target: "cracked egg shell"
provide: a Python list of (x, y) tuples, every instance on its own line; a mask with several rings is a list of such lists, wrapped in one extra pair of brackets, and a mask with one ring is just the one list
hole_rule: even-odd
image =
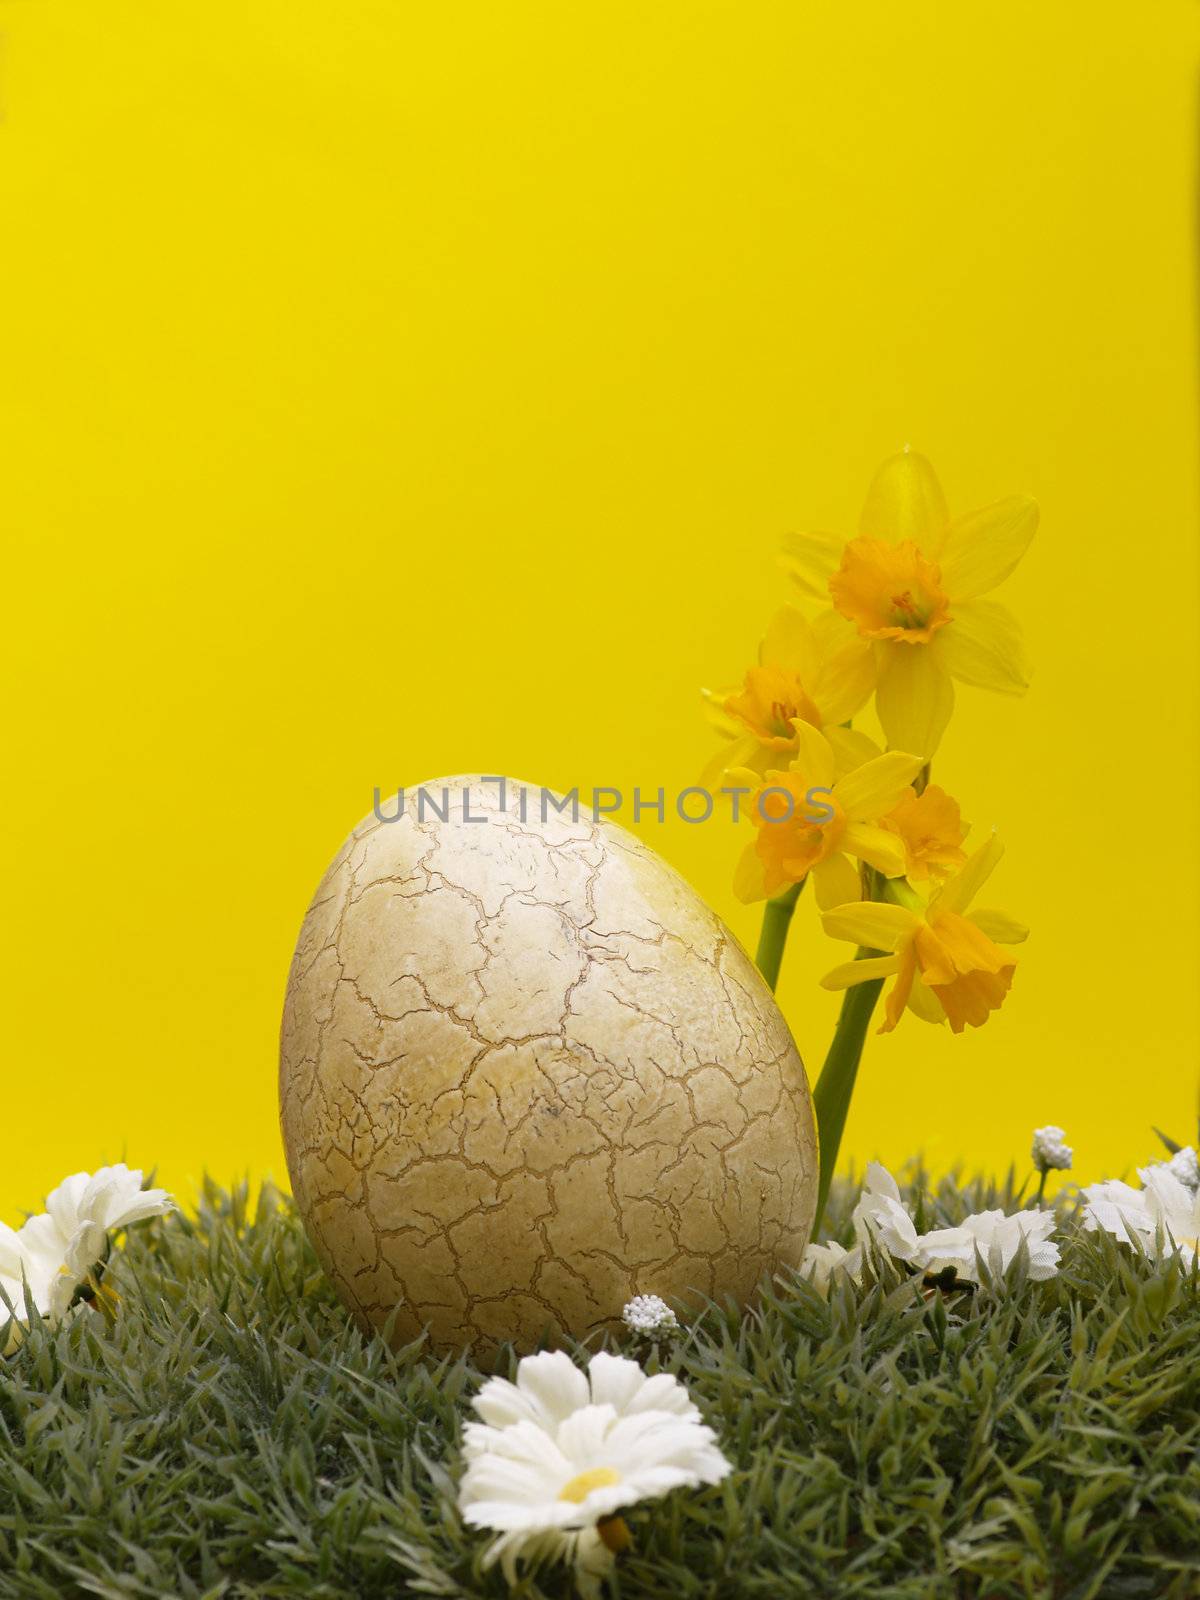
[(321, 1262), (362, 1327), (380, 1327), (395, 1309), (394, 1339), (407, 1341), (427, 1326), (434, 1349), (533, 1347), (541, 1335), (580, 1337), (615, 1320), (634, 1293), (750, 1296), (763, 1271), (798, 1264), (814, 1217), (818, 1149), (804, 1065), (773, 997), (735, 938), (681, 877), (641, 841), (610, 821), (540, 813), (540, 788), (457, 776), (422, 786), (449, 817), (415, 816), (414, 790), (399, 821), (366, 820), (348, 837), (314, 895), (293, 958), (283, 1016), (279, 1081), (282, 1131), (294, 1197)]

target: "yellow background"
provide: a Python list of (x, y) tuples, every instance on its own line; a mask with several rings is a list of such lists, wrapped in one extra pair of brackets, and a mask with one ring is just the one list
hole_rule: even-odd
[[(965, 690), (935, 770), (977, 824), (1000, 823), (1010, 850), (988, 896), (1034, 925), (1009, 1003), (982, 1031), (956, 1038), (914, 1020), (869, 1045), (846, 1154), (1024, 1163), (1034, 1123), (1062, 1121), (1087, 1180), (1152, 1154), (1151, 1121), (1191, 1137), (1197, 1089), (1197, 479), (1193, 260), (1196, 19), (1192, 6), (730, 3), (414, 6), (395, 0), (0, 1), (0, 529), (5, 548), (5, 1132), (0, 1213), (13, 1220), (66, 1171), (127, 1155), (188, 1197), (198, 1173), (283, 1172), (274, 1101), (277, 1021), (292, 944), (312, 888), (373, 789), (469, 768), (551, 784), (686, 785), (710, 753), (696, 686), (738, 676), (786, 583), (773, 558), (787, 528), (852, 529), (874, 465), (906, 440), (933, 457), (954, 511), (1018, 490), (1041, 499), (1042, 531), (1002, 597), (1022, 615), (1036, 675), (1024, 703)], [(729, 893), (736, 842), (719, 828), (641, 827), (751, 944), (758, 919)], [(819, 1065), (836, 1005), (811, 979), (844, 951), (821, 940), (803, 906), (780, 994), (804, 1054)]]

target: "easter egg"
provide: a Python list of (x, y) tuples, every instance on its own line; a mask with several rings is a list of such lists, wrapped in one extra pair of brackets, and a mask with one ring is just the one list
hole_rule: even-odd
[(351, 833), (320, 882), (301, 930), (289, 977), (282, 1025), (279, 1082), (282, 1133), (295, 1200), (321, 1263), (364, 1330), (391, 1322), (397, 1342), (426, 1330), (438, 1350), (583, 1336), (615, 1320), (634, 1294), (750, 1297), (763, 1272), (799, 1264), (814, 1216), (818, 1155), (809, 1087), (797, 1048), (770, 991), (728, 928), (650, 847), (614, 823), (533, 785), (460, 775), (391, 798)]

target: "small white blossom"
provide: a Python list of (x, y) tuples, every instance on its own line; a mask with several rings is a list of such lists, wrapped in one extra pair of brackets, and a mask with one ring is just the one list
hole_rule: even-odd
[(1147, 1203), (1146, 1192), (1119, 1180), (1106, 1180), (1084, 1188), (1083, 1228), (1087, 1231), (1105, 1231), (1127, 1243), (1132, 1235), (1145, 1238), (1153, 1235), (1155, 1224)]
[(814, 1288), (823, 1294), (827, 1292), (834, 1277), (844, 1274), (857, 1281), (861, 1270), (862, 1260), (862, 1245), (856, 1245), (848, 1250), (834, 1240), (827, 1243), (808, 1243), (799, 1270), (800, 1274), (811, 1282)]
[[(119, 1164), (99, 1169), (94, 1175), (82, 1172), (69, 1176), (48, 1195), (45, 1212), (30, 1217), (20, 1230), (0, 1229), (0, 1283), (17, 1313), (9, 1334), (8, 1351), (17, 1343), (27, 1294), (41, 1316), (57, 1321), (67, 1316), (75, 1304), (76, 1291), (91, 1279), (107, 1254), (110, 1234), (148, 1217), (165, 1213), (174, 1203), (164, 1189), (142, 1189), (143, 1172)], [(7, 1313), (0, 1304), (0, 1321), (7, 1320)]]
[(673, 1310), (657, 1295), (648, 1294), (634, 1296), (623, 1308), (622, 1320), (631, 1331), (642, 1336), (656, 1339), (678, 1331), (679, 1323)]
[(614, 1552), (630, 1540), (619, 1512), (640, 1500), (659, 1497), (677, 1488), (718, 1483), (731, 1469), (681, 1383), (668, 1373), (648, 1377), (635, 1362), (601, 1353), (592, 1358), (586, 1375), (562, 1352), (526, 1357), (519, 1363), (516, 1384), (495, 1377), (484, 1385), (473, 1405), (481, 1420), (464, 1427), (465, 1469), (458, 1496), (465, 1522), (497, 1533), (484, 1558), (485, 1567), (498, 1562), (511, 1586), (519, 1580), (518, 1565), (567, 1560), (573, 1567), (576, 1586), (586, 1600), (599, 1596), (602, 1579), (613, 1564)]
[(1065, 1131), (1060, 1127), (1049, 1125), (1033, 1130), (1032, 1159), (1037, 1170), (1042, 1173), (1054, 1170), (1068, 1170), (1072, 1167), (1073, 1149), (1065, 1143)]
[(853, 1214), (855, 1232), (861, 1246), (871, 1239), (898, 1260), (910, 1263), (917, 1258), (918, 1238), (914, 1222), (901, 1200), (899, 1187), (894, 1178), (881, 1164), (872, 1162), (867, 1167), (862, 1194)]
[(1027, 1249), (1029, 1278), (1034, 1281), (1049, 1279), (1057, 1274), (1060, 1257), (1058, 1247), (1050, 1238), (1056, 1224), (1054, 1212), (1025, 1209), (1008, 1216), (998, 1208), (970, 1215), (957, 1227), (932, 1231), (920, 1237), (918, 1258), (925, 1269), (936, 1272), (953, 1265), (956, 1277), (977, 1283), (980, 1279), (980, 1256), (992, 1278), (1002, 1278), (1011, 1266), (1023, 1242)]
[(1166, 1163), (1138, 1171), (1143, 1181), (1147, 1207), (1153, 1226), (1155, 1248), (1160, 1257), (1176, 1253), (1185, 1258), (1189, 1265), (1200, 1253), (1200, 1195), (1194, 1192), (1168, 1169)]
[(1186, 1187), (1194, 1191), (1200, 1188), (1200, 1161), (1194, 1148), (1189, 1146), (1178, 1149), (1167, 1161), (1158, 1164)]

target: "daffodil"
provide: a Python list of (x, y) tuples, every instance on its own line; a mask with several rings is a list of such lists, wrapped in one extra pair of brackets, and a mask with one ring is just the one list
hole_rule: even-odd
[(870, 486), (857, 537), (845, 542), (818, 533), (795, 535), (788, 541), (784, 561), (804, 592), (832, 601), (837, 613), (854, 625), (858, 639), (873, 655), (878, 716), (890, 747), (933, 755), (954, 709), (953, 680), (1003, 693), (1022, 694), (1029, 683), (1017, 625), (1005, 607), (985, 597), (1015, 568), (1037, 528), (1037, 502), (1017, 495), (952, 520), (934, 470), (924, 457), (907, 449), (884, 462)]
[(813, 624), (795, 607), (787, 606), (776, 613), (760, 646), (758, 664), (748, 670), (740, 688), (704, 692), (712, 724), (728, 743), (705, 769), (705, 781), (713, 785), (728, 768), (744, 768), (763, 775), (768, 769), (785, 767), (798, 750), (796, 724), (799, 720), (819, 729), (838, 726), (852, 717), (866, 702), (875, 684), (872, 658), (832, 611)]
[[(767, 771), (764, 783), (753, 789), (745, 811), (755, 828), (755, 837), (744, 848), (735, 876), (734, 891), (745, 904), (766, 898), (811, 874), (819, 906), (833, 906), (858, 893), (858, 875), (850, 857), (867, 863), (888, 878), (904, 873), (904, 847), (898, 835), (880, 826), (878, 819), (893, 809), (923, 765), (922, 758), (894, 751), (879, 755), (841, 775), (831, 741), (807, 723), (797, 723), (797, 756), (786, 771)], [(730, 773), (754, 786), (756, 773)]]
[(835, 990), (880, 977), (897, 977), (887, 996), (881, 1033), (893, 1030), (907, 1006), (926, 1022), (948, 1021), (956, 1034), (967, 1025), (980, 1026), (1001, 1004), (1011, 984), (1015, 963), (998, 945), (1022, 942), (1028, 930), (1003, 912), (968, 909), (1002, 855), (1002, 846), (994, 835), (923, 904), (911, 890), (906, 905), (869, 901), (839, 906), (825, 912), (822, 921), (828, 934), (886, 954), (845, 963), (826, 975), (821, 986)]
[(920, 794), (913, 788), (908, 788), (895, 807), (879, 820), (882, 827), (897, 834), (904, 846), (906, 878), (911, 882), (940, 881), (966, 862), (966, 853), (962, 847), (969, 828), (962, 819), (958, 802), (938, 785), (928, 784)]
[(621, 1512), (640, 1500), (660, 1497), (675, 1489), (719, 1482), (731, 1468), (680, 1382), (667, 1373), (648, 1377), (635, 1362), (601, 1353), (592, 1358), (586, 1376), (564, 1352), (525, 1357), (519, 1364), (516, 1383), (490, 1379), (474, 1402), (481, 1420), (464, 1429), (465, 1470), (458, 1500), (466, 1523), (497, 1533), (484, 1558), (485, 1566), (498, 1562), (510, 1584), (517, 1583), (520, 1566), (565, 1560), (573, 1566), (578, 1592), (592, 1600), (618, 1551), (631, 1541)]
[[(878, 820), (881, 827), (895, 834), (903, 843), (905, 862), (904, 876), (911, 882), (940, 881), (965, 862), (966, 854), (962, 847), (970, 826), (963, 821), (958, 802), (937, 784), (928, 784), (919, 793), (915, 786), (906, 787), (896, 805)], [(837, 775), (844, 775), (883, 753), (878, 743), (861, 730), (842, 726), (826, 728), (824, 734), (834, 751)]]

